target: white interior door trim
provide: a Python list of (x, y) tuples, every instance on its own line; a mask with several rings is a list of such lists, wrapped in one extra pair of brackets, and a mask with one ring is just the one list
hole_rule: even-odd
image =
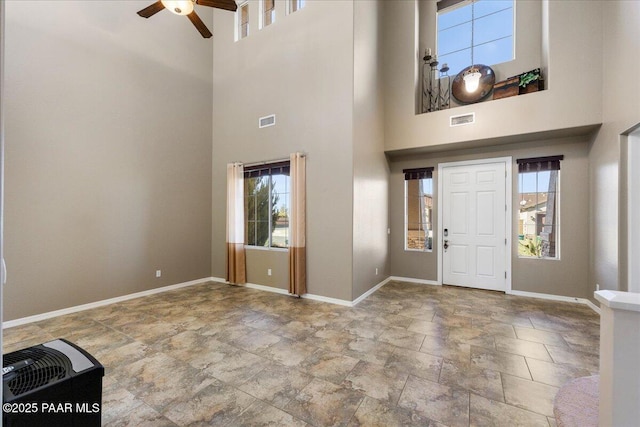
[(640, 263), (634, 261), (640, 258), (640, 149), (640, 125), (628, 135), (628, 143), (627, 190), (627, 210), (628, 250), (627, 259), (628, 273), (627, 284), (629, 292), (640, 293)]
[(443, 228), (442, 224), (443, 212), (442, 195), (444, 194), (443, 190), (443, 168), (470, 165), (477, 165), (493, 163), (504, 163), (506, 172), (505, 183), (505, 201), (506, 205), (505, 224), (506, 229), (505, 233), (507, 241), (506, 246), (507, 250), (505, 252), (506, 256), (505, 265), (507, 274), (505, 286), (505, 293), (509, 293), (512, 289), (512, 238), (513, 232), (512, 228), (513, 216), (513, 182), (512, 178), (513, 160), (512, 156), (464, 161), (440, 163), (438, 164), (437, 183), (437, 203), (438, 207), (437, 232), (437, 254), (438, 258), (437, 267), (437, 284), (441, 286), (443, 283)]

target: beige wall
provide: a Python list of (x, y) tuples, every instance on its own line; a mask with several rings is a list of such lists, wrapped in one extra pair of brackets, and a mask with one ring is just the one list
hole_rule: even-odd
[[(430, 252), (404, 251), (404, 184), (403, 169), (434, 166), (434, 231), (438, 226), (437, 205), (439, 201), (437, 168), (439, 163), (509, 156), (513, 157), (513, 201), (512, 234), (513, 238), (512, 253), (512, 289), (516, 290), (583, 298), (590, 296), (588, 283), (589, 261), (589, 249), (588, 137), (575, 137), (555, 140), (531, 141), (524, 143), (496, 146), (470, 150), (461, 150), (397, 158), (391, 164), (390, 194), (391, 218), (391, 275), (437, 281), (438, 250)], [(560, 260), (537, 260), (518, 257), (517, 224), (518, 188), (516, 159), (561, 154), (565, 156), (562, 164), (560, 184)], [(434, 232), (434, 249), (440, 243)]]
[(388, 167), (384, 152), (383, 107), (381, 65), (381, 3), (372, 1), (356, 1), (354, 5), (354, 91), (353, 158), (354, 162), (353, 181), (353, 299), (355, 299), (388, 277)]
[[(543, 134), (596, 125), (601, 122), (602, 106), (599, 84), (602, 74), (602, 26), (600, 2), (584, 1), (542, 1), (543, 27), (542, 38), (547, 44), (542, 47), (541, 67), (545, 65), (548, 90), (540, 92), (425, 114), (415, 115), (415, 90), (419, 78), (418, 63), (424, 52), (418, 52), (418, 42), (415, 31), (417, 11), (415, 0), (384, 1), (384, 29), (385, 149), (389, 152), (412, 149), (422, 150), (436, 146), (440, 149), (484, 146), (499, 143), (530, 140)], [(449, 116), (475, 112), (476, 124), (450, 128)], [(525, 71), (531, 68), (532, 61), (524, 61)]]
[[(620, 190), (627, 190), (625, 185), (619, 186), (620, 155), (622, 135), (634, 126), (640, 123), (640, 82), (636, 79), (619, 77), (620, 70), (634, 70), (640, 68), (640, 1), (606, 1), (602, 10), (603, 32), (603, 57), (604, 71), (602, 83), (603, 105), (603, 125), (593, 140), (589, 157), (590, 161), (591, 223), (591, 290), (595, 292), (596, 284), (602, 289), (618, 289), (625, 290), (627, 286), (624, 280), (619, 286), (619, 276), (626, 276), (626, 262), (634, 262), (626, 259), (626, 221), (619, 223), (619, 216), (623, 216), (626, 209), (626, 198), (619, 199)], [(619, 248), (619, 236), (624, 236), (620, 240), (623, 248)], [(624, 203), (619, 210), (619, 203)]]
[[(353, 3), (349, 1), (311, 1), (302, 9), (288, 16), (284, 14), (284, 2), (276, 2), (276, 22), (261, 30), (257, 29), (258, 1), (250, 1), (250, 36), (234, 43), (234, 18), (222, 11), (214, 11), (213, 132), (212, 276), (225, 276), (225, 238), (226, 164), (232, 161), (255, 162), (286, 158), (293, 152), (299, 151), (307, 153), (307, 239), (308, 293), (346, 300), (352, 299), (353, 145), (353, 77), (354, 73), (353, 30)], [(256, 252), (248, 261), (248, 276), (259, 280), (269, 266), (262, 262), (251, 262), (264, 254)], [(258, 129), (258, 117), (276, 113), (276, 126)], [(261, 285), (285, 288), (287, 284), (268, 282)]]
[[(37, 2), (12, 1), (6, 3), (6, 166), (5, 243), (8, 279), (5, 289), (5, 320), (9, 320), (210, 276), (211, 124), (212, 42), (202, 39), (186, 19), (163, 12), (146, 21), (135, 14), (149, 3), (145, 1)], [(204, 11), (201, 18), (210, 25), (213, 14)], [(162, 278), (155, 279), (155, 269), (162, 269)]]

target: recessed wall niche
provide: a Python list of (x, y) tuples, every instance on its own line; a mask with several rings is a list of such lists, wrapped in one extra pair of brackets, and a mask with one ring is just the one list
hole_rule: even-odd
[[(543, 1), (526, 1), (514, 0), (514, 7), (514, 36), (515, 44), (513, 60), (497, 64), (483, 64), (490, 66), (494, 73), (496, 84), (510, 78), (539, 68), (545, 80), (545, 89), (547, 88), (548, 78), (547, 60), (543, 46)], [(437, 0), (417, 0), (417, 15), (416, 26), (417, 40), (415, 64), (416, 77), (415, 102), (415, 114), (426, 112), (424, 106), (423, 91), (426, 87), (423, 81), (424, 54), (430, 49), (433, 56), (437, 59)], [(451, 83), (461, 70), (455, 69), (449, 69), (447, 73)], [(464, 104), (459, 102), (452, 96), (448, 104), (448, 108), (455, 108)], [(479, 102), (488, 102), (493, 100), (493, 96), (490, 94)], [(443, 66), (439, 63), (438, 70)], [(427, 65), (426, 69), (431, 69)], [(439, 70), (436, 75), (440, 75)]]

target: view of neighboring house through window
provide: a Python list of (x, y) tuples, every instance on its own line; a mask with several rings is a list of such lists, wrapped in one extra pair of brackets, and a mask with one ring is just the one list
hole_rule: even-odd
[(438, 4), (437, 23), (437, 52), (439, 64), (447, 63), (453, 76), (473, 63), (478, 64), (491, 65), (514, 60), (514, 0), (439, 0)]
[(522, 257), (559, 258), (559, 194), (560, 162), (563, 156), (523, 159), (516, 160), (519, 168), (518, 183), (519, 190), (518, 237), (518, 254)]
[(403, 171), (405, 179), (405, 250), (431, 251), (433, 247), (433, 229), (432, 224), (433, 202), (433, 185), (432, 174), (433, 168), (422, 168), (420, 169), (407, 169)]
[(261, 23), (260, 28), (263, 28), (271, 24), (275, 21), (275, 0), (261, 0), (261, 10), (262, 8), (261, 17)]
[(239, 6), (236, 12), (236, 21), (237, 33), (236, 40), (243, 39), (249, 35), (249, 3), (245, 2)]
[(245, 220), (245, 245), (267, 248), (287, 248), (289, 244), (289, 214), (290, 190), (289, 161), (277, 163), (245, 167), (244, 174)]
[(289, 0), (289, 8), (288, 13), (292, 13), (298, 11), (296, 10), (302, 9), (305, 5), (306, 0)]

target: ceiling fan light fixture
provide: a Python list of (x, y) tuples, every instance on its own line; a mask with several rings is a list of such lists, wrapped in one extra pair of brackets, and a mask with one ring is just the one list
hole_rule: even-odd
[(162, 5), (167, 9), (173, 13), (179, 15), (188, 15), (193, 12), (194, 8), (194, 0), (161, 0)]
[(465, 86), (465, 90), (469, 93), (473, 93), (477, 91), (479, 86), (481, 75), (480, 71), (477, 67), (473, 66), (468, 71), (463, 77), (464, 82)]

